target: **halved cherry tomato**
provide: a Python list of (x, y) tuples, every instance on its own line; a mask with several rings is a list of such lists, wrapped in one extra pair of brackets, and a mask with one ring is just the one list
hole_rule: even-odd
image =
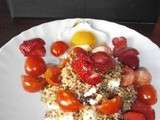
[(126, 120), (146, 120), (144, 115), (142, 113), (134, 112), (128, 112), (123, 114), (123, 119)]
[(155, 88), (151, 85), (145, 85), (138, 88), (138, 99), (142, 102), (148, 105), (152, 105), (156, 103), (157, 101), (157, 96)]
[(111, 99), (107, 99), (103, 101), (102, 102), (101, 104), (96, 106), (97, 111), (100, 113), (107, 115), (108, 114), (112, 114), (118, 112), (120, 110), (122, 103), (122, 98), (118, 96), (116, 97)]
[(153, 108), (152, 110), (152, 106), (148, 105), (147, 105), (144, 103), (138, 100), (136, 100), (133, 105), (131, 109), (133, 111), (141, 113), (145, 115), (146, 120), (155, 120), (155, 112)]
[(80, 102), (71, 91), (67, 90), (66, 91), (64, 90), (60, 90), (59, 92), (58, 90), (57, 97), (56, 102), (57, 102), (62, 110), (66, 112), (72, 112), (80, 110), (82, 108), (82, 104)]
[(57, 41), (53, 43), (51, 47), (51, 53), (55, 56), (57, 57), (63, 54), (64, 54), (64, 53), (69, 47), (65, 42), (61, 41)]
[(33, 57), (28, 57), (25, 62), (25, 70), (28, 75), (34, 76), (38, 76), (42, 74), (46, 71), (46, 66), (45, 62), (41, 57), (35, 56)]
[(46, 71), (44, 75), (45, 78), (48, 83), (52, 85), (59, 85), (60, 84), (60, 80), (59, 76), (61, 72), (61, 69), (59, 67), (55, 66), (49, 66)]
[(37, 92), (43, 89), (47, 84), (45, 80), (43, 78), (39, 77), (35, 77), (27, 75), (23, 75), (22, 78), (22, 84), (25, 91), (30, 92)]

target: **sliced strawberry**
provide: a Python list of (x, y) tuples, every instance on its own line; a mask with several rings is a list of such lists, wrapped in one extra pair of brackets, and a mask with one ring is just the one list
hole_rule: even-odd
[(91, 60), (87, 58), (77, 57), (74, 61), (73, 59), (72, 66), (73, 70), (77, 73), (82, 72), (88, 72), (93, 71), (93, 65), (92, 61), (89, 61)]
[(124, 54), (122, 55), (117, 59), (120, 61), (120, 62), (132, 68), (133, 69), (137, 69), (139, 66), (139, 58), (138, 57), (133, 55)]
[(113, 38), (112, 42), (115, 48), (119, 48), (118, 49), (127, 47), (127, 39), (124, 37), (116, 37), (114, 38)]
[(19, 48), (21, 52), (24, 56), (44, 56), (46, 52), (45, 48), (44, 47), (45, 43), (44, 40), (43, 40), (39, 38), (34, 38), (36, 39), (26, 40), (28, 41), (23, 41), (22, 45), (21, 43), (19, 47)]
[(134, 112), (127, 112), (123, 114), (123, 120), (146, 120), (145, 117), (142, 113)]
[(95, 85), (101, 82), (102, 82), (102, 76), (100, 74), (96, 73), (91, 73), (90, 75), (83, 79), (83, 82), (87, 83), (91, 85)]
[(96, 68), (98, 72), (102, 73), (106, 73), (107, 72), (111, 69), (115, 67), (115, 62), (113, 58), (104, 52), (95, 52), (97, 53), (93, 53), (91, 56), (91, 60), (92, 59), (95, 65), (95, 69)]
[(143, 113), (145, 115), (146, 119), (147, 120), (155, 120), (155, 113), (151, 106), (145, 104), (137, 100), (136, 100), (132, 107), (132, 110), (138, 112)]
[(73, 54), (74, 54), (79, 57), (82, 56), (87, 56), (87, 51), (86, 51), (83, 49), (79, 47), (75, 47), (73, 50)]
[(46, 50), (44, 47), (40, 47), (42, 48), (38, 48), (30, 52), (28, 56), (45, 56)]
[(75, 58), (72, 62), (72, 66), (73, 70), (80, 78), (82, 82), (92, 85), (95, 85), (102, 81), (102, 78), (98, 73), (94, 72), (94, 65), (92, 61), (89, 56), (81, 55), (83, 56), (79, 55), (81, 56), (77, 56), (77, 58)]
[(115, 47), (114, 52), (114, 56), (117, 57), (122, 56), (120, 55), (126, 54), (135, 56), (139, 54), (138, 50), (137, 50), (134, 48), (125, 47), (125, 48), (120, 49), (116, 49)]

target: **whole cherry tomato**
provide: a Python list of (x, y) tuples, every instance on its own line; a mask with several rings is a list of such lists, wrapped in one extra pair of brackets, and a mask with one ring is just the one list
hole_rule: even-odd
[(59, 105), (62, 110), (66, 112), (73, 112), (77, 111), (81, 109), (82, 105), (80, 102), (71, 91), (68, 90), (64, 91), (66, 90), (61, 90), (57, 93), (57, 97), (56, 101)]
[(151, 85), (145, 85), (138, 88), (138, 99), (142, 102), (148, 105), (152, 105), (156, 103), (157, 101), (157, 96), (155, 88)]
[(118, 112), (120, 110), (122, 103), (122, 98), (118, 96), (115, 97), (111, 99), (105, 99), (104, 102), (103, 100), (101, 104), (96, 106), (97, 111), (100, 113), (107, 115), (108, 114), (112, 114)]
[(41, 57), (35, 56), (33, 57), (28, 57), (25, 62), (25, 70), (27, 74), (34, 76), (38, 76), (42, 74), (46, 71), (46, 66), (45, 62)]
[(52, 85), (59, 85), (60, 81), (59, 75), (60, 77), (61, 69), (59, 67), (55, 66), (49, 66), (46, 71), (44, 75), (45, 78), (48, 83)]
[(25, 91), (30, 92), (37, 92), (43, 89), (47, 84), (45, 80), (43, 78), (39, 77), (35, 77), (27, 75), (23, 75), (22, 78), (22, 84)]
[(69, 47), (65, 42), (61, 41), (57, 41), (53, 43), (51, 47), (51, 53), (55, 56), (57, 57), (63, 54), (64, 54), (64, 53)]

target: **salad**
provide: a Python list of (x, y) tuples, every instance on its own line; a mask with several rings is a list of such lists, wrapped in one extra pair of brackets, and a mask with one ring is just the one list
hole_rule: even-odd
[(75, 32), (68, 43), (60, 40), (54, 41), (50, 48), (51, 55), (59, 59), (59, 64), (47, 63), (44, 59), (46, 54), (45, 41), (40, 38), (36, 38), (24, 41), (20, 44), (19, 48), (25, 59), (25, 66), (24, 64), (25, 73), (22, 77), (22, 85), (25, 91), (32, 93), (36, 92), (40, 92), (41, 96), (41, 100), (47, 108), (45, 115), (43, 120), (155, 120), (155, 113), (152, 107), (157, 101), (157, 94), (155, 88), (151, 83), (152, 77), (147, 68), (140, 66), (139, 52), (137, 49), (129, 47), (127, 44), (127, 38), (123, 37), (116, 37), (112, 39), (112, 46), (106, 43), (98, 44), (95, 36), (92, 32), (83, 30)]

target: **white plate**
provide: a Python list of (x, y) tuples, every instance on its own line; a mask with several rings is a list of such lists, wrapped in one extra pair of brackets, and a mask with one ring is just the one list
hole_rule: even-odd
[[(42, 38), (46, 41), (46, 45), (47, 51), (49, 51), (49, 47), (52, 42), (57, 38), (59, 33), (68, 27), (73, 25), (76, 21), (83, 21), (84, 19), (65, 19), (67, 20), (60, 20), (47, 23), (34, 27), (28, 30), (23, 32), (17, 36), (13, 38), (5, 45), (0, 49), (0, 81), (1, 79), (0, 86), (0, 120), (41, 120), (43, 116), (44, 108), (40, 101), (40, 93), (31, 94), (24, 92), (22, 88), (21, 83), (20, 77), (23, 72), (24, 58), (20, 53), (18, 48), (20, 43), (26, 40), (31, 38), (38, 37)], [(94, 27), (107, 33), (108, 33), (109, 37), (108, 41), (110, 42), (111, 38), (118, 36), (126, 36), (129, 40), (129, 46), (136, 48), (140, 51), (140, 56), (141, 66), (144, 66), (148, 68), (152, 74), (153, 78), (152, 82), (156, 88), (158, 93), (158, 97), (159, 101), (160, 101), (160, 72), (160, 50), (158, 46), (157, 46), (147, 38), (135, 31), (124, 26), (114, 23), (106, 21), (100, 20), (89, 19), (85, 19), (86, 20), (91, 22), (94, 26)], [(160, 102), (158, 102), (155, 107), (156, 113), (156, 120), (160, 120)], [(46, 61), (56, 62), (57, 60), (49, 55), (51, 53), (47, 53), (47, 56), (45, 57)]]

